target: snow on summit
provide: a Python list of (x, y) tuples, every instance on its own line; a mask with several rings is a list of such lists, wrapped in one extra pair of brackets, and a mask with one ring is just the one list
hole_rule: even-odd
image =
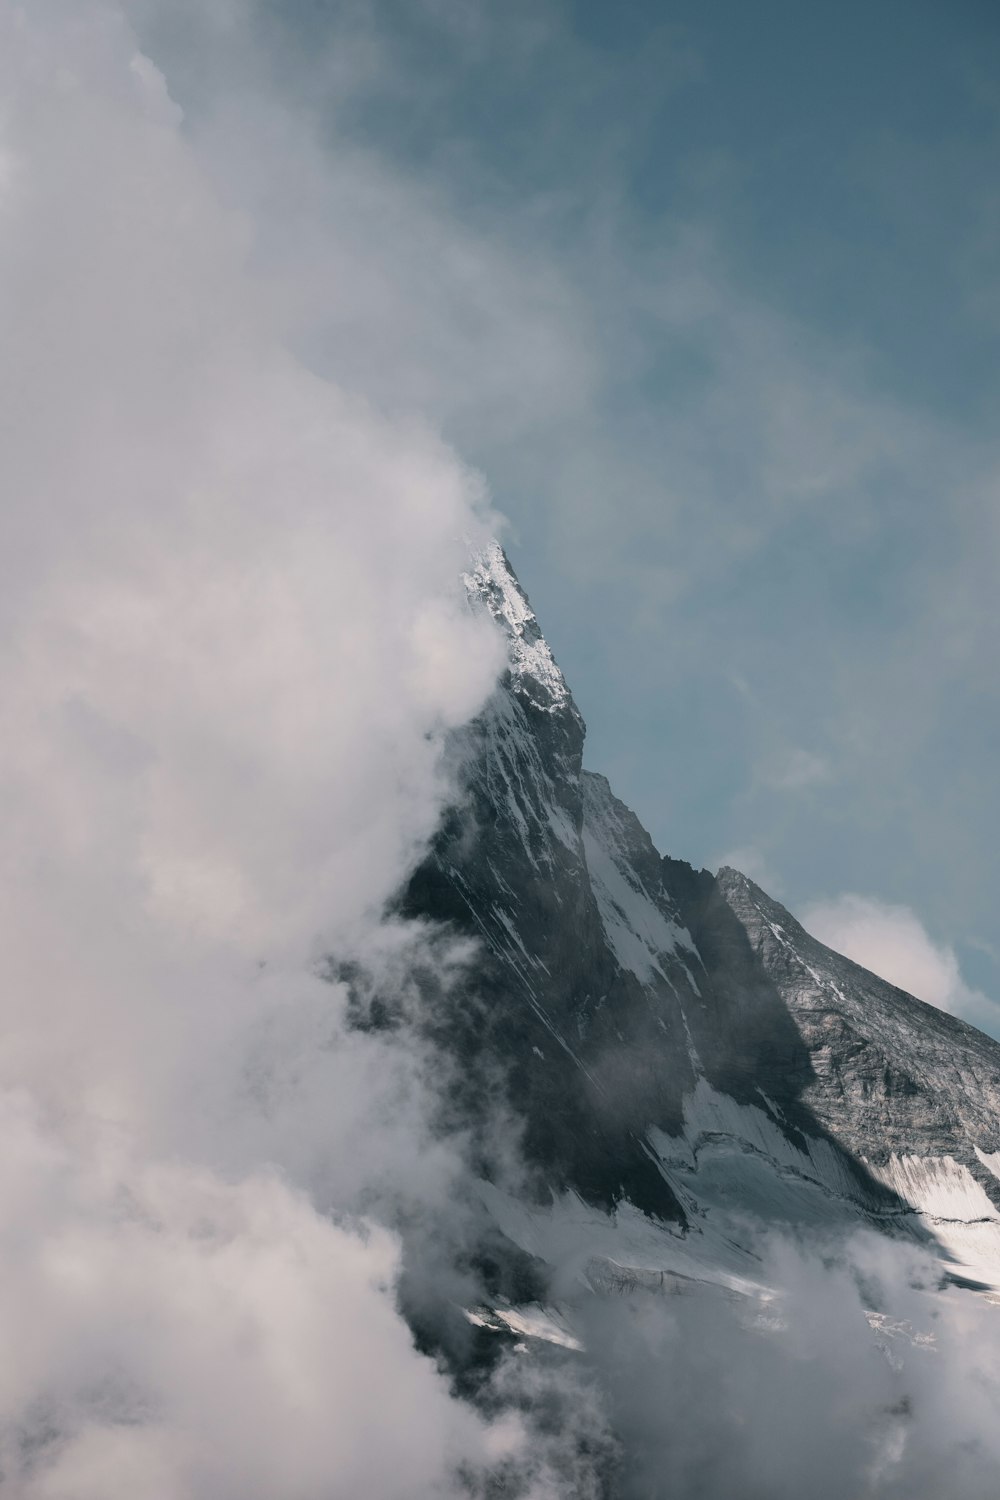
[(574, 705), (564, 678), (541, 631), (537, 619), (501, 545), (495, 539), (474, 556), (471, 571), (462, 577), (471, 600), (481, 600), (508, 637), (509, 668), (514, 685), (522, 691), (536, 707), (551, 712)]

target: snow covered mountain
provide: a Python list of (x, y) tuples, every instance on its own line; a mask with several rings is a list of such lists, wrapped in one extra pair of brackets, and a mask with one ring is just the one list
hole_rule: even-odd
[[(483, 1195), (502, 1236), (522, 1253), (591, 1290), (698, 1283), (734, 1290), (753, 1286), (758, 1262), (752, 1245), (761, 1225), (840, 1233), (862, 1224), (934, 1247), (948, 1279), (986, 1291), (1000, 1286), (1000, 1045), (961, 1021), (896, 989), (813, 939), (786, 910), (735, 869), (711, 874), (662, 855), (604, 778), (581, 768), (585, 726), (501, 547), (493, 545), (478, 558), (465, 581), (474, 607), (488, 610), (508, 636), (510, 665), (486, 709), (455, 746), (464, 790), (402, 900), (402, 909), (476, 940), (470, 985), (439, 1002), (435, 1036), (458, 1060), (455, 1107), (480, 1130), (484, 1163), (498, 1108), (518, 1123), (531, 1182), (515, 1192), (484, 1167)], [(545, 1338), (573, 1338), (551, 1320)]]

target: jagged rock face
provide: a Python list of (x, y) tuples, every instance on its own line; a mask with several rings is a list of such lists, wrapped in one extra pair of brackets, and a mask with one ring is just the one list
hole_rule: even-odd
[[(937, 1236), (943, 1225), (975, 1226), (949, 1232), (952, 1258), (968, 1266), (1000, 1265), (1000, 1045), (957, 1020), (904, 994), (814, 941), (782, 907), (733, 869), (714, 876), (658, 854), (638, 820), (613, 794), (605, 778), (582, 770), (584, 724), (505, 556), (497, 545), (480, 556), (465, 582), (474, 607), (487, 609), (508, 636), (510, 665), (485, 711), (456, 743), (464, 791), (403, 898), (403, 909), (477, 940), (470, 988), (440, 1009), (438, 1038), (460, 1058), (464, 1111), (485, 1120), (499, 1093), (523, 1127), (523, 1150), (542, 1185), (604, 1207), (623, 1200), (675, 1229), (661, 1256), (637, 1230), (630, 1242), (646, 1273), (687, 1275), (734, 1239), (724, 1227), (733, 1210), (810, 1223), (835, 1213), (898, 1226), (909, 1218)], [(498, 1201), (497, 1213), (521, 1248), (544, 1258), (547, 1229)]]
[(773, 982), (810, 1056), (811, 1072), (802, 1093), (812, 1113), (855, 1154), (884, 1169), (893, 1154), (935, 1158), (949, 1155), (968, 1168), (994, 1201), (1000, 1203), (1000, 1183), (981, 1157), (994, 1155), (1000, 1145), (1000, 1046), (970, 1025), (903, 992), (818, 942), (783, 908), (739, 872), (724, 867), (718, 874), (717, 887), (744, 930), (761, 968)]

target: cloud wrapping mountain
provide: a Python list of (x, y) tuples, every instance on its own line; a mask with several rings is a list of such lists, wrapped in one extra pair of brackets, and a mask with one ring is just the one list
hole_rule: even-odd
[(432, 1137), (420, 1049), (346, 1030), (346, 991), (321, 979), (316, 962), (334, 945), (406, 984), (402, 950), (418, 940), (380, 921), (379, 911), (432, 831), (448, 787), (441, 736), (478, 707), (500, 663), (497, 641), (467, 610), (458, 580), (465, 544), (487, 525), (480, 483), (426, 430), (398, 425), (307, 371), (283, 348), (280, 321), (246, 270), (250, 228), (222, 204), (185, 141), (164, 83), (115, 5), (47, 3), (0, 13), (2, 117), (2, 623), (3, 982), (0, 1069), (5, 1146), (0, 1199), (4, 1272), (0, 1311), (10, 1357), (0, 1389), (3, 1483), (20, 1497), (409, 1495), (449, 1489), (457, 1468), (490, 1465), (517, 1442), (516, 1422), (486, 1423), (454, 1399), (394, 1308), (401, 1248), (384, 1224), (402, 1197), (430, 1213), (449, 1198), (459, 1158)]

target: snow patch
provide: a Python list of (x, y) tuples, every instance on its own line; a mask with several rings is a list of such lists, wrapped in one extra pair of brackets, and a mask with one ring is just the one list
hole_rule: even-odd
[(979, 1160), (994, 1177), (1000, 1180), (1000, 1152), (986, 1153), (976, 1146), (975, 1151), (976, 1155)]
[(584, 808), (583, 845), (593, 890), (607, 941), (622, 968), (631, 971), (641, 982), (648, 983), (655, 975), (670, 979), (661, 961), (681, 948), (694, 949), (686, 930), (668, 917), (634, 870), (625, 830), (614, 806), (600, 794), (603, 782), (589, 775), (584, 777)]
[(991, 1220), (1000, 1226), (1000, 1213), (966, 1167), (949, 1156), (925, 1157), (892, 1154), (886, 1164), (868, 1164), (868, 1171), (907, 1202), (918, 1212), (933, 1220), (973, 1222)]
[(523, 1337), (529, 1337), (577, 1351), (584, 1347), (572, 1332), (566, 1319), (558, 1309), (532, 1304), (516, 1307), (499, 1303), (491, 1307), (478, 1307), (465, 1310), (465, 1316), (472, 1325), (498, 1332), (507, 1331)]
[[(885, 1164), (868, 1165), (868, 1170), (910, 1204), (941, 1249), (945, 1272), (995, 1290), (1000, 1290), (1000, 1213), (967, 1167), (948, 1156), (918, 1158), (914, 1156), (893, 1154)], [(993, 1172), (996, 1153), (991, 1158), (977, 1150), (977, 1157)]]
[(668, 1181), (690, 1214), (755, 1217), (765, 1224), (786, 1223), (813, 1227), (843, 1218), (845, 1204), (857, 1208), (864, 1189), (841, 1153), (825, 1138), (800, 1135), (793, 1139), (779, 1125), (777, 1111), (741, 1103), (717, 1091), (702, 1077), (684, 1100), (684, 1127), (676, 1137), (652, 1127), (647, 1136)]
[(486, 1207), (502, 1232), (525, 1252), (546, 1262), (554, 1271), (553, 1285), (559, 1298), (595, 1291), (665, 1286), (665, 1278), (716, 1286), (735, 1293), (760, 1295), (768, 1291), (755, 1280), (757, 1256), (730, 1238), (716, 1234), (710, 1224), (697, 1225), (685, 1232), (649, 1218), (625, 1200), (611, 1214), (586, 1204), (571, 1191), (554, 1197), (549, 1206), (527, 1204), (484, 1182), (478, 1187)]

